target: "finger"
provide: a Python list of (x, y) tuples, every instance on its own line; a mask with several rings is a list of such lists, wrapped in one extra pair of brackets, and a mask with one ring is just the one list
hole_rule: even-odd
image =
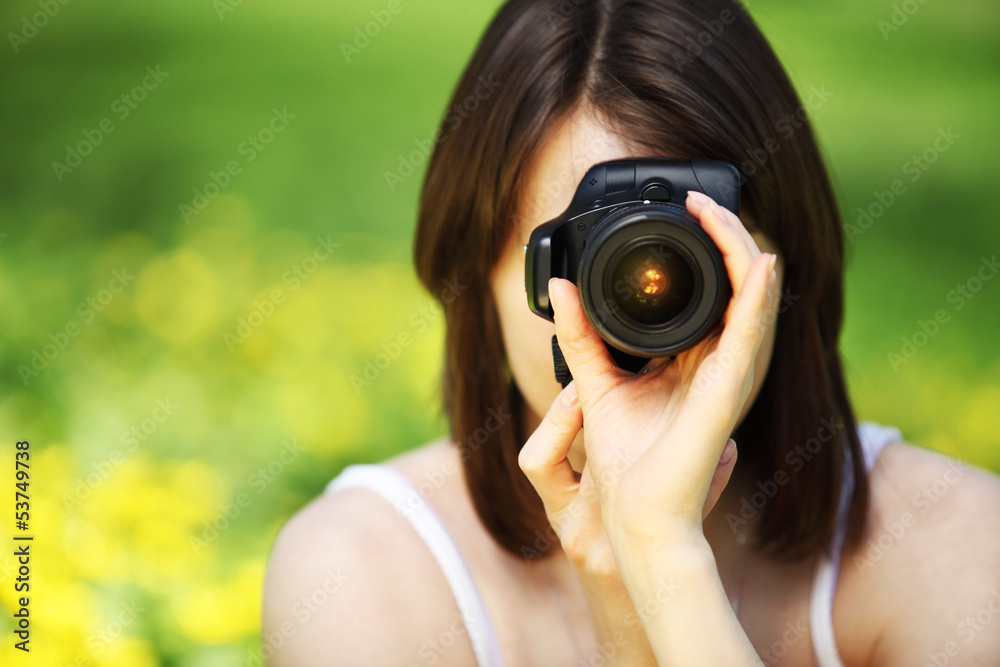
[(708, 517), (727, 485), (735, 468), (738, 453), (735, 441), (730, 438), (724, 448), (709, 487), (702, 513), (702, 520)]
[(703, 193), (696, 191), (689, 191), (689, 196), (686, 201), (688, 211), (697, 217), (698, 213), (703, 207), (713, 202), (716, 206), (714, 212), (721, 215), (722, 219), (730, 224), (736, 231), (739, 237), (751, 248), (756, 247), (756, 242), (753, 238), (753, 236), (738, 216), (727, 208), (714, 201), (714, 199)]
[(698, 218), (701, 225), (719, 249), (723, 257), (734, 295), (739, 293), (745, 280), (746, 274), (753, 259), (760, 254), (760, 250), (737, 216), (725, 210), (707, 195), (694, 191), (689, 191), (687, 201), (688, 211)]
[(698, 368), (691, 382), (689, 395), (677, 417), (678, 422), (690, 425), (686, 440), (701, 443), (719, 443), (714, 446), (681, 448), (671, 454), (673, 458), (670, 464), (690, 472), (690, 478), (693, 485), (687, 492), (694, 498), (699, 493), (706, 493), (726, 442), (735, 427), (735, 421), (747, 398), (753, 380), (752, 369), (766, 327), (759, 321), (766, 299), (769, 266), (772, 254), (754, 260), (745, 288), (734, 304), (733, 317), (724, 329), (716, 348)]
[[(723, 376), (733, 383), (739, 383), (751, 369), (767, 329), (773, 324), (773, 295), (776, 284), (776, 273), (774, 269), (776, 256), (770, 253), (766, 253), (754, 260), (743, 289), (734, 301), (730, 319), (723, 331), (718, 345), (724, 356), (728, 353), (735, 361), (733, 371)], [(734, 389), (738, 386), (732, 383), (730, 388)]]
[[(768, 284), (773, 287), (775, 275), (772, 266), (775, 256), (768, 253), (755, 260), (748, 275), (744, 289), (734, 302), (731, 319), (724, 328), (715, 351), (699, 366), (691, 385), (691, 398), (683, 407), (684, 419), (693, 426), (692, 438), (696, 441), (724, 443), (735, 424), (735, 419), (742, 408), (752, 383), (752, 371), (756, 356), (771, 318), (767, 315), (774, 312), (767, 302)], [(704, 452), (693, 456), (703, 458), (699, 467), (714, 466), (718, 452)], [(732, 423), (721, 422), (718, 418), (719, 413), (730, 415)]]
[(552, 278), (549, 283), (549, 294), (553, 309), (557, 340), (568, 367), (574, 378), (582, 401), (587, 402), (606, 390), (607, 379), (620, 377), (621, 371), (614, 363), (603, 341), (588, 321), (583, 311), (577, 287), (566, 279)]
[(538, 427), (519, 452), (518, 464), (541, 498), (548, 512), (552, 513), (560, 511), (571, 499), (578, 485), (577, 477), (567, 457), (570, 447), (583, 426), (583, 418), (574, 381), (569, 383), (554, 400)]

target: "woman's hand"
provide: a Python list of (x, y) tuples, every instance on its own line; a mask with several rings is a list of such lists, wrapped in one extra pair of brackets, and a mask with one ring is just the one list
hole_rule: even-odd
[[(673, 360), (655, 359), (638, 375), (618, 368), (582, 311), (576, 287), (567, 280), (552, 279), (549, 289), (555, 315), (556, 335), (575, 383), (585, 426), (584, 442), (589, 470), (609, 536), (658, 537), (675, 534), (678, 529), (689, 535), (701, 535), (701, 523), (717, 496), (709, 498), (719, 462), (750, 391), (756, 355), (773, 315), (774, 255), (763, 254), (738, 218), (705, 196), (702, 204), (694, 193), (686, 201), (689, 209), (722, 252), (734, 295), (724, 315), (723, 326), (692, 348), (677, 355)], [(547, 458), (552, 467), (543, 477), (565, 485), (573, 473), (567, 460), (554, 452)], [(543, 460), (540, 454), (530, 454), (532, 460)]]
[(673, 361), (656, 358), (645, 372), (635, 375), (617, 367), (584, 315), (574, 284), (557, 278), (550, 283), (558, 341), (576, 383), (585, 424), (584, 441), (588, 463), (602, 508), (605, 525), (612, 540), (618, 535), (661, 537), (678, 529), (699, 535), (713, 475), (752, 387), (754, 363), (773, 310), (775, 255), (763, 255), (739, 218), (704, 196), (690, 195), (686, 204), (722, 252), (734, 295), (723, 318), (724, 325), (694, 347), (677, 355)]
[[(594, 622), (598, 649), (607, 661), (601, 664), (641, 666), (658, 664), (642, 625), (642, 612), (638, 611), (623, 582), (603, 524), (600, 504), (587, 463), (579, 476), (574, 472), (566, 459), (571, 446), (581, 429), (583, 417), (577, 395), (575, 383), (571, 382), (555, 399), (536, 430), (521, 450), (518, 463), (541, 496), (550, 523), (559, 538), (564, 554), (573, 565), (581, 581)], [(725, 487), (737, 458), (733, 455), (727, 460), (719, 461), (703, 511), (706, 517)], [(653, 591), (652, 600), (671, 591)], [(590, 656), (583, 656), (591, 665)]]
[[(768, 273), (773, 277), (771, 257), (763, 256), (736, 216), (690, 198), (687, 205), (722, 251), (735, 293), (725, 316), (725, 328), (667, 364), (658, 359), (637, 376), (617, 368), (581, 310), (575, 287), (567, 281), (554, 281), (549, 285), (556, 312), (557, 337), (576, 380), (562, 391), (520, 453), (519, 464), (540, 495), (564, 551), (582, 579), (602, 645), (609, 639), (628, 656), (629, 664), (656, 664), (641, 622), (643, 605), (638, 612), (622, 580), (609, 536), (611, 532), (635, 536), (658, 535), (674, 522), (700, 531), (702, 519), (708, 515), (727, 484), (736, 460), (735, 444), (727, 441), (751, 386), (753, 362), (768, 322)], [(587, 461), (580, 476), (574, 472), (566, 455), (584, 423)], [(643, 603), (658, 597), (658, 591), (644, 591)]]

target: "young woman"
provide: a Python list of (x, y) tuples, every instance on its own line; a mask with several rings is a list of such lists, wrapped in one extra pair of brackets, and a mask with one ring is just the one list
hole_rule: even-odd
[[(803, 106), (771, 49), (741, 5), (727, 0), (511, 0), (498, 11), (461, 78), (441, 128), (424, 183), (415, 247), (417, 271), (430, 292), (442, 297), (447, 326), (443, 397), (452, 435), (376, 465), (351, 465), (281, 530), (271, 556), (264, 597), (264, 654), (272, 665), (896, 665), (1000, 665), (1000, 480), (986, 472), (902, 442), (895, 428), (856, 422), (837, 351), (843, 312), (844, 241), (837, 205)], [(617, 368), (583, 313), (575, 285), (557, 278), (550, 283), (556, 325), (531, 314), (524, 295), (524, 246), (533, 228), (563, 213), (584, 173), (595, 163), (633, 157), (725, 160), (739, 167), (742, 179), (739, 217), (701, 194), (682, 202), (721, 250), (734, 294), (718, 330), (672, 360), (655, 358), (638, 375)], [(553, 377), (550, 339), (555, 333), (575, 379), (564, 391)]]

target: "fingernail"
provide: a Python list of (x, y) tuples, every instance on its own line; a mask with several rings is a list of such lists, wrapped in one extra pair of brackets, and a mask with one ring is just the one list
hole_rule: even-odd
[(554, 295), (554, 290), (552, 289), (555, 278), (550, 278), (548, 282), (548, 293), (549, 297), (550, 305), (554, 313), (556, 310), (556, 299)]
[(774, 269), (776, 264), (776, 260), (777, 258), (776, 254), (770, 253), (770, 258), (768, 268), (769, 272), (772, 274), (772, 278), (776, 278), (776, 273), (774, 273)]
[(701, 206), (711, 201), (711, 198), (705, 194), (694, 190), (688, 190), (688, 196)]
[(709, 205), (713, 213), (724, 223), (728, 223), (728, 219), (725, 215), (721, 208), (715, 201), (710, 199), (709, 201)]
[(726, 465), (730, 463), (736, 458), (737, 450), (735, 441), (731, 438), (729, 438), (720, 458), (720, 463)]
[(560, 393), (559, 400), (560, 405), (565, 409), (572, 409), (576, 404), (578, 400), (578, 396), (575, 383), (571, 381)]

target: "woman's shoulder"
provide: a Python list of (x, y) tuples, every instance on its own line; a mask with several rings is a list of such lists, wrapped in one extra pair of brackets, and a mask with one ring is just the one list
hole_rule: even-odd
[[(280, 529), (270, 553), (264, 589), (263, 630), (264, 650), (269, 646), (274, 654), (269, 666), (326, 664), (332, 646), (345, 664), (408, 664), (428, 659), (429, 642), (460, 619), (458, 608), (438, 563), (398, 508), (367, 488), (345, 488), (319, 495), (297, 512)], [(422, 472), (432, 472), (448, 459), (448, 442), (436, 440), (378, 464), (399, 471), (417, 488)], [(439, 664), (467, 664), (474, 659), (469, 643), (454, 639), (447, 655), (434, 654)]]
[[(838, 593), (857, 601), (845, 624), (868, 627), (873, 633), (871, 664), (923, 664), (930, 655), (941, 655), (949, 661), (961, 652), (961, 664), (998, 664), (1000, 660), (1000, 479), (992, 473), (931, 450), (903, 442), (887, 444), (870, 472), (870, 503), (866, 526), (861, 540), (851, 551), (845, 551), (840, 570), (843, 584)], [(986, 619), (992, 621), (990, 629), (984, 632)]]

